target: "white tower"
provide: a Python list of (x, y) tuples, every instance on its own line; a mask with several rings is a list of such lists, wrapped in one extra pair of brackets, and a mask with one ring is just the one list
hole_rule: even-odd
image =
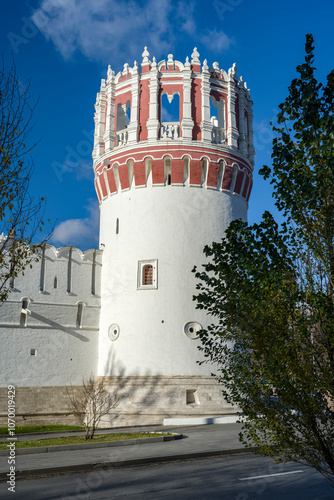
[[(235, 411), (222, 400), (220, 388), (211, 376), (212, 366), (197, 364), (202, 358), (196, 331), (212, 322), (203, 311), (196, 310), (192, 297), (196, 292), (192, 268), (206, 262), (202, 251), (205, 245), (221, 239), (227, 226), (235, 218), (246, 220), (251, 187), (254, 155), (252, 125), (252, 104), (249, 91), (242, 79), (238, 81), (235, 64), (227, 73), (215, 63), (209, 68), (205, 59), (202, 66), (195, 47), (191, 62), (181, 63), (168, 54), (168, 61), (155, 62), (145, 47), (140, 74), (136, 61), (131, 69), (128, 64), (115, 76), (109, 67), (107, 81), (103, 80), (96, 100), (94, 158), (95, 184), (101, 211), (100, 246), (103, 250), (98, 376), (107, 377), (112, 387), (123, 394), (119, 423), (161, 423), (164, 416), (217, 415)], [(178, 121), (161, 122), (162, 100), (165, 93), (170, 103), (177, 93), (180, 102)]]

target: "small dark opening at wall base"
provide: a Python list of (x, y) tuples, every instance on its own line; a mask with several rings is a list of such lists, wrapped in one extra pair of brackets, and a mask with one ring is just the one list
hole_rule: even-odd
[(119, 234), (119, 218), (117, 218), (116, 221), (116, 234)]
[(171, 174), (168, 174), (167, 181), (167, 185), (171, 185)]

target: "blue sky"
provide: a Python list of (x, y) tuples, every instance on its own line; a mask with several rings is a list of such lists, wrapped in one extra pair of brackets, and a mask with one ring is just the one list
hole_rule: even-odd
[(296, 74), (295, 68), (304, 58), (305, 33), (313, 33), (316, 47), (316, 65), (319, 79), (324, 80), (334, 66), (334, 46), (333, 27), (334, 3), (330, 0), (311, 1), (307, 0), (230, 0), (196, 1), (141, 0), (137, 2), (122, 0), (20, 0), (3, 3), (0, 21), (0, 48), (8, 62), (13, 52), (20, 80), (31, 79), (32, 98), (40, 99), (34, 116), (34, 129), (31, 140), (40, 140), (33, 152), (35, 170), (31, 185), (32, 195), (47, 197), (46, 217), (58, 222), (51, 242), (58, 246), (69, 244), (85, 249), (98, 246), (98, 206), (94, 190), (91, 154), (92, 144), (94, 105), (101, 78), (105, 78), (108, 64), (118, 73), (127, 61), (132, 66), (135, 59), (141, 64), (143, 47), (147, 45), (150, 54), (160, 60), (172, 52), (175, 59), (184, 62), (196, 45), (202, 63), (205, 58), (211, 66), (215, 60), (226, 70), (236, 61), (238, 72), (248, 84), (254, 104), (254, 125), (256, 154), (253, 192), (249, 203), (249, 223), (258, 222), (264, 210), (275, 212), (270, 185), (258, 176), (257, 171), (264, 164), (270, 164), (272, 134), (269, 122), (275, 119), (279, 103), (285, 99), (289, 84)]

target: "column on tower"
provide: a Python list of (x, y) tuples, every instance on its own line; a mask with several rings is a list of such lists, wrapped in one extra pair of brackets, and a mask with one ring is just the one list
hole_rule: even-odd
[(96, 158), (104, 152), (104, 142), (105, 120), (106, 96), (106, 82), (102, 78), (100, 91), (97, 96), (95, 107), (95, 111), (94, 120), (95, 124), (94, 141), (93, 158)]
[(114, 148), (115, 140), (115, 73), (111, 69), (109, 64), (108, 71), (107, 81), (106, 96), (107, 106), (104, 137), (105, 151), (111, 150)]
[(154, 58), (151, 64), (149, 89), (150, 93), (149, 112), (149, 118), (147, 122), (148, 140), (154, 141), (158, 139), (158, 134), (160, 126), (160, 122), (158, 118), (159, 106), (159, 77), (158, 79), (159, 72), (155, 57)]
[(192, 117), (191, 89), (192, 81), (192, 72), (191, 67), (188, 56), (184, 65), (183, 74), (183, 117), (181, 125), (182, 131), (182, 135), (183, 139), (192, 139), (192, 134), (194, 123)]
[(211, 92), (210, 83), (210, 74), (206, 58), (203, 63), (202, 72), (202, 122), (201, 126), (202, 134), (202, 141), (211, 143), (212, 137), (212, 125), (210, 119), (210, 90)]
[(237, 148), (238, 146), (238, 142), (239, 134), (236, 123), (236, 100), (237, 96), (236, 91), (236, 65), (234, 64), (232, 68), (229, 69), (228, 76), (228, 89), (227, 110), (228, 114), (227, 133), (227, 145)]
[(244, 89), (246, 84), (240, 76), (239, 87), (239, 146), (240, 152), (247, 155), (248, 153), (248, 132), (247, 113), (246, 108), (247, 106), (246, 102), (246, 98)]
[(131, 107), (130, 118), (130, 122), (128, 126), (128, 139), (129, 143), (133, 143), (138, 141), (139, 123), (139, 103), (140, 81), (140, 76), (137, 63), (135, 60), (134, 65), (132, 72), (131, 81), (131, 90), (132, 102)]

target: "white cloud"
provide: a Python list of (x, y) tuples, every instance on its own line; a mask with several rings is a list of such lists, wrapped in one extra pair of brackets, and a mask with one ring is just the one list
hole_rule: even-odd
[(228, 48), (233, 41), (224, 32), (216, 30), (202, 34), (202, 22), (200, 18), (196, 21), (194, 13), (198, 10), (196, 6), (196, 0), (190, 3), (185, 0), (174, 2), (170, 0), (144, 0), (140, 2), (129, 0), (41, 0), (40, 7), (32, 14), (32, 19), (48, 41), (49, 39), (65, 59), (70, 59), (78, 50), (91, 60), (98, 60), (108, 65), (112, 60), (114, 64), (124, 63), (126, 59), (131, 64), (134, 58), (138, 58), (138, 46), (141, 51), (146, 44), (152, 56), (159, 57), (170, 52), (175, 48), (176, 42), (180, 43), (182, 33), (189, 37), (194, 39), (194, 45), (202, 43), (209, 48), (219, 52)]
[(227, 35), (222, 31), (213, 30), (207, 33), (201, 37), (201, 41), (208, 49), (217, 53), (218, 54), (229, 49), (230, 45), (235, 44), (234, 40)]
[(87, 209), (89, 213), (88, 217), (80, 219), (70, 219), (61, 222), (56, 226), (52, 235), (51, 242), (57, 245), (69, 245), (76, 246), (80, 248), (84, 247), (85, 248), (97, 247), (98, 243), (99, 219), (99, 210), (97, 201), (89, 198)]
[(31, 18), (47, 39), (52, 41), (57, 49), (65, 59), (69, 59), (77, 50), (81, 51), (87, 58), (100, 60), (105, 62), (112, 57), (117, 60), (120, 51), (123, 60), (125, 51), (131, 57), (138, 56), (138, 44), (142, 45), (146, 44), (152, 52), (167, 49), (169, 45), (168, 38), (172, 32), (168, 18), (172, 9), (171, 2), (167, 0), (148, 0), (141, 6), (137, 2), (121, 0), (42, 0), (40, 8), (35, 11)]

